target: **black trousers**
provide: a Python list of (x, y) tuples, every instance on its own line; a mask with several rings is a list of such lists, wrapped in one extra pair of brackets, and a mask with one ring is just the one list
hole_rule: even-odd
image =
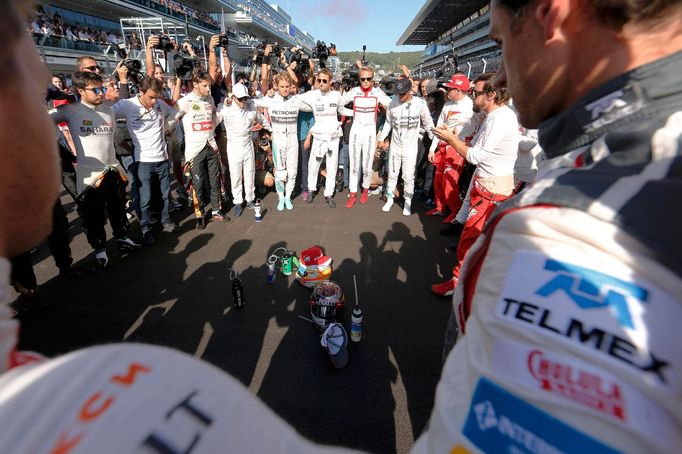
[(126, 183), (118, 172), (112, 170), (107, 172), (97, 188), (91, 187), (83, 191), (78, 197), (83, 211), (84, 228), (88, 242), (96, 250), (105, 249), (106, 235), (104, 227), (108, 218), (116, 238), (124, 238), (128, 233), (128, 223), (125, 211), (125, 191)]
[(207, 144), (190, 162), (190, 167), (192, 175), (192, 187), (194, 191), (202, 213), (205, 202), (208, 198), (206, 192), (206, 184), (208, 181), (210, 196), (210, 200), (213, 210), (221, 210), (221, 196), (220, 177), (221, 167), (219, 154), (209, 145)]
[[(48, 237), (47, 242), (56, 265), (60, 270), (64, 270), (71, 266), (73, 261), (69, 244), (68, 227), (68, 220), (64, 209), (59, 198), (53, 207), (53, 228), (51, 233)], [(11, 276), (12, 282), (19, 282), (25, 287), (29, 289), (33, 289), (37, 287), (36, 277), (33, 270), (30, 252), (26, 252), (11, 259), (12, 269)]]

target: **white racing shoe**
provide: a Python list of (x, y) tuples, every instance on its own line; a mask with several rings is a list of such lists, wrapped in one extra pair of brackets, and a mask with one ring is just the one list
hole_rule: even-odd
[(387, 212), (389, 212), (394, 203), (392, 196), (391, 198), (387, 198), (387, 200), (385, 204), (382, 208), (382, 211)]
[(403, 215), (406, 216), (410, 216), (411, 214), (411, 199), (407, 198), (405, 198), (403, 210)]

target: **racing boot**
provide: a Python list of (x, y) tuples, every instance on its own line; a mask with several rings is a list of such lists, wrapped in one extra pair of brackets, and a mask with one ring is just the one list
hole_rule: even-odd
[(361, 193), (360, 202), (361, 204), (365, 204), (368, 200), (369, 190), (368, 188), (363, 188)]
[(346, 203), (346, 208), (352, 208), (356, 202), (357, 198), (357, 193), (355, 192), (351, 192)]

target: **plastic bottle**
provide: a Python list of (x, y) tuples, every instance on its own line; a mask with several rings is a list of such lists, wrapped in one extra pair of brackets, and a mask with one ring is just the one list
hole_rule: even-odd
[(359, 306), (355, 306), (352, 312), (351, 317), (351, 341), (356, 342), (360, 342), (362, 337), (362, 328), (363, 314), (362, 310)]
[(275, 266), (275, 262), (269, 262), (268, 265), (268, 269), (267, 280), (269, 284), (273, 284), (276, 278)]
[(240, 309), (244, 307), (245, 303), (243, 284), (239, 277), (235, 277), (232, 281), (232, 287), (233, 303), (235, 308)]
[(257, 199), (254, 205), (255, 219), (256, 222), (261, 222), (262, 220), (262, 204), (260, 199)]

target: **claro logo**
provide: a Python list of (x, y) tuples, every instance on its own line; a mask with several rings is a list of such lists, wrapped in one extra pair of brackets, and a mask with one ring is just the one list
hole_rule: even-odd
[(606, 414), (610, 415), (620, 420), (626, 420), (622, 391), (619, 385), (596, 374), (581, 369), (570, 364), (548, 358), (541, 350), (534, 350), (528, 354), (527, 366), (531, 375), (543, 390)]

